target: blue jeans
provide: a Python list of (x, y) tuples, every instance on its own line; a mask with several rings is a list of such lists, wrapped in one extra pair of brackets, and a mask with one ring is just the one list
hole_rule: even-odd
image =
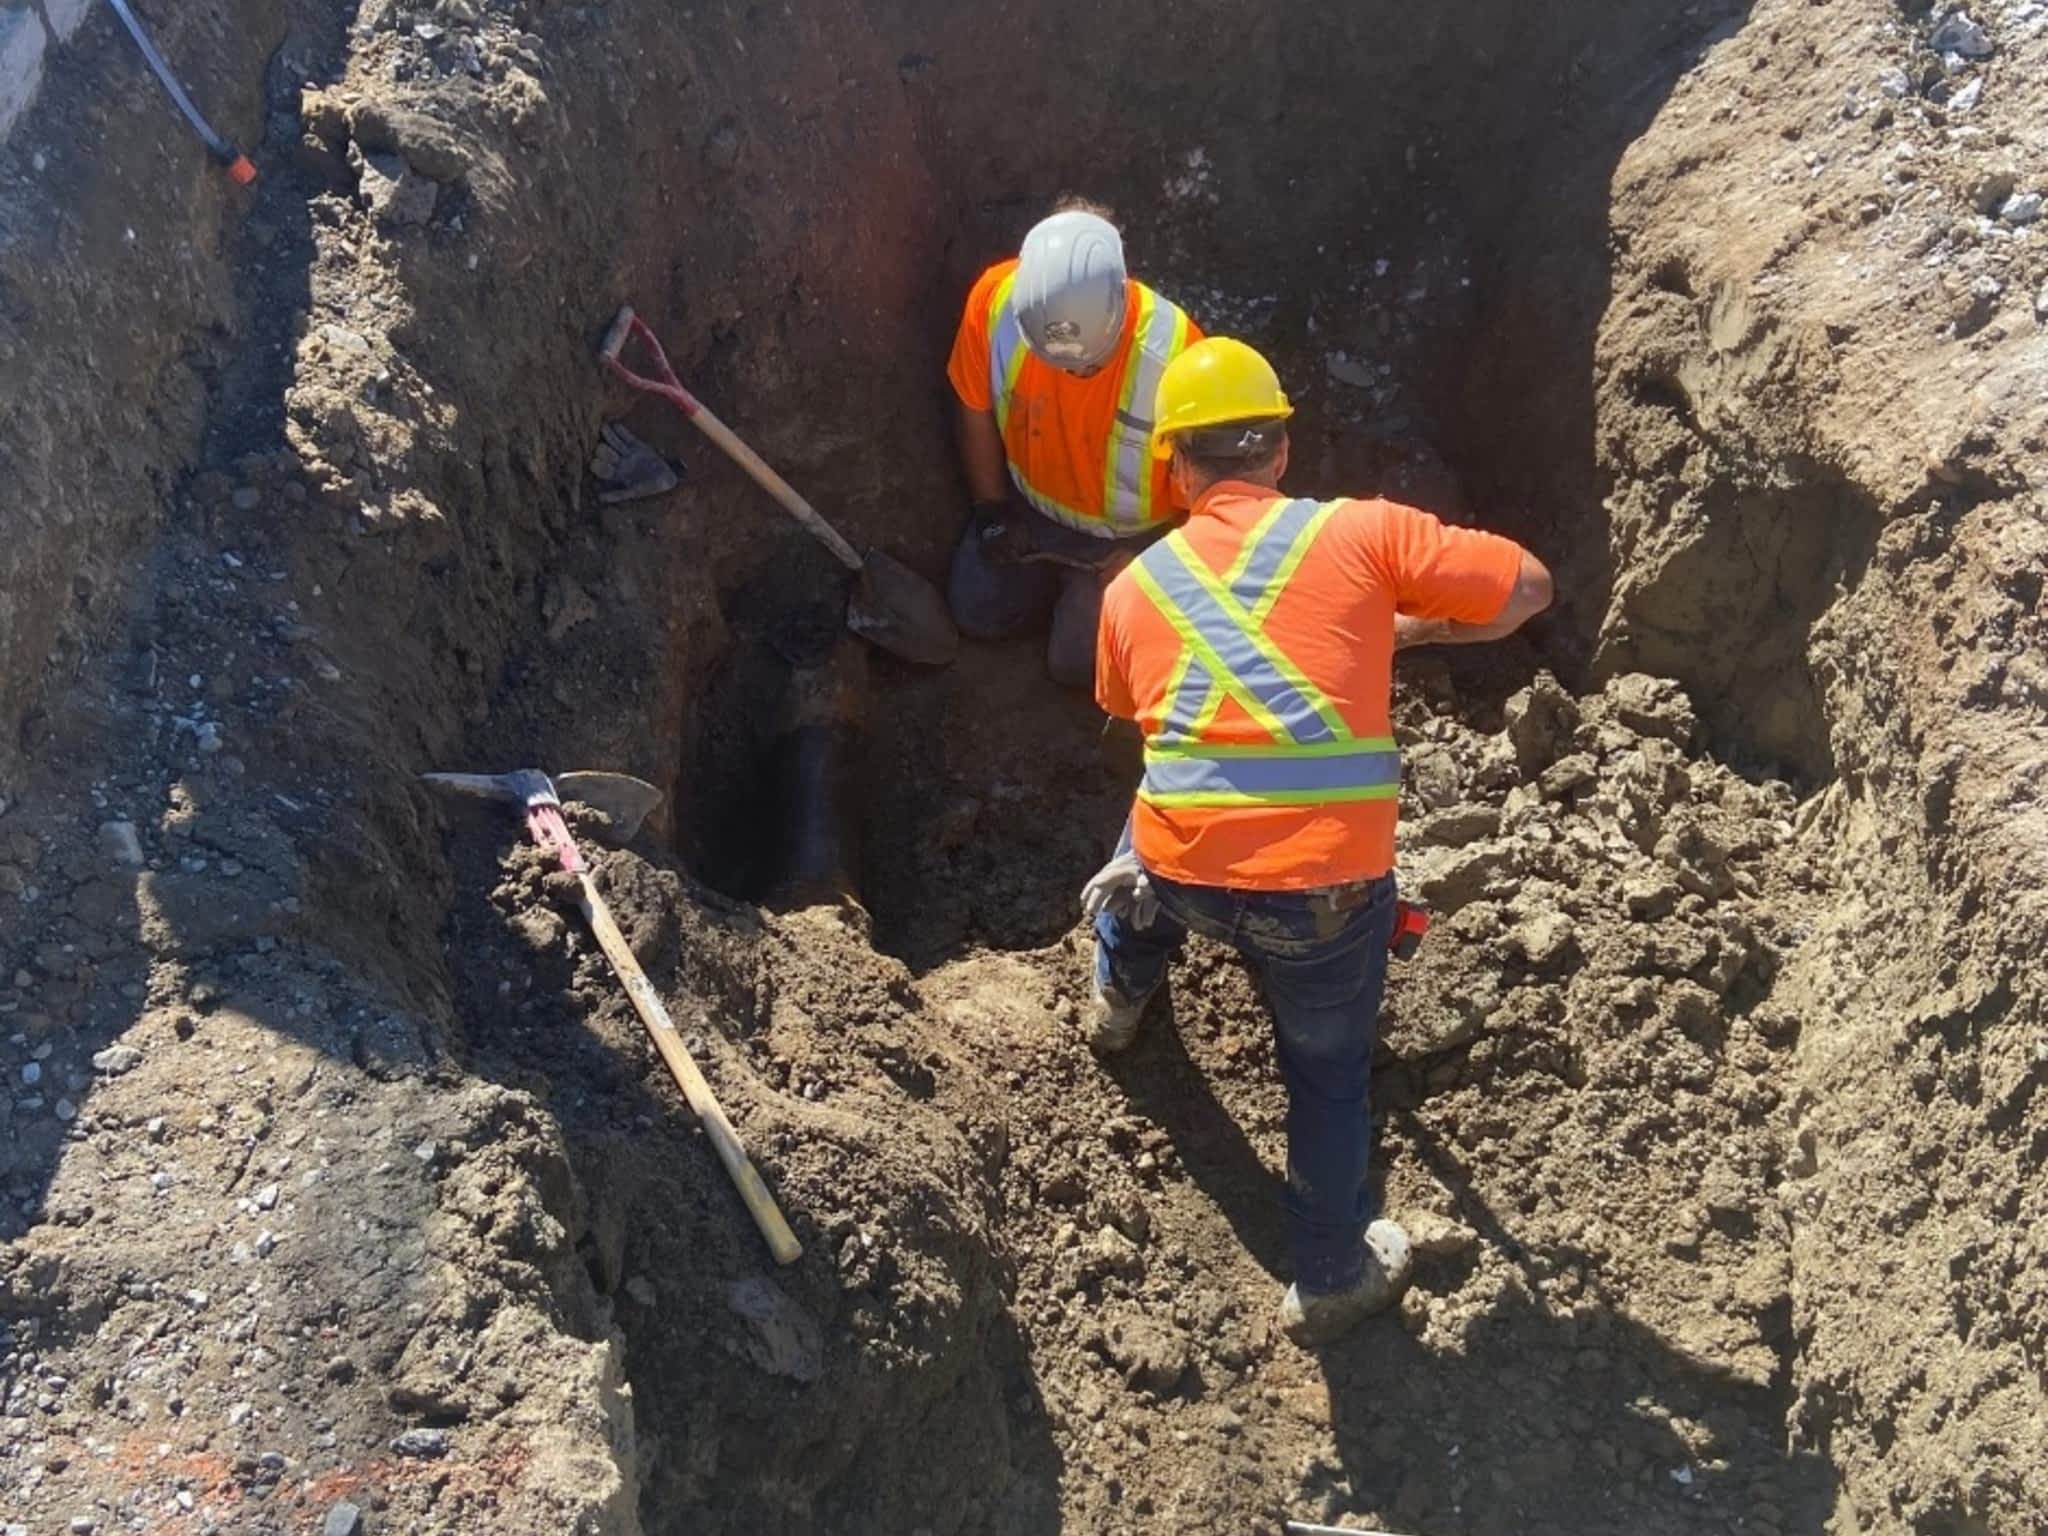
[(1256, 966), (1273, 1012), (1277, 1059), (1288, 1094), (1288, 1172), (1285, 1198), (1296, 1283), (1305, 1293), (1328, 1293), (1356, 1284), (1362, 1273), (1362, 1236), (1373, 1215), (1367, 1181), (1370, 1141), (1368, 1095), (1377, 1021), (1395, 915), (1395, 882), (1391, 875), (1352, 889), (1337, 901), (1306, 893), (1257, 892), (1177, 883), (1151, 875), (1162, 911), (1146, 929), (1105, 911), (1096, 919), (1096, 983), (1136, 1002), (1156, 989), (1189, 930), (1233, 946)]
[[(1036, 561), (1007, 564), (993, 563), (984, 556), (971, 523), (955, 552), (949, 574), (947, 599), (954, 620), (964, 634), (978, 640), (1004, 640), (1015, 636), (1052, 616), (1046, 656), (1048, 672), (1061, 686), (1092, 688), (1103, 583), (1101, 571)], [(1130, 551), (1130, 544), (1067, 530), (1039, 516), (1033, 526), (1032, 541), (1039, 548), (1057, 548), (1077, 560), (1100, 554), (1104, 563)]]

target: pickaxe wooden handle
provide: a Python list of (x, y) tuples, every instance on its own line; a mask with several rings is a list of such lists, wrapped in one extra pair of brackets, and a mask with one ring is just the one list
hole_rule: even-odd
[[(522, 809), (528, 833), (537, 845), (554, 854), (561, 868), (579, 879), (579, 907), (665, 1062), (701, 1124), (777, 1263), (786, 1266), (801, 1256), (801, 1246), (749, 1158), (709, 1084), (689, 1054), (668, 1013), (600, 895), (563, 817), (556, 784), (538, 769), (492, 775), (429, 773), (421, 777), (436, 787), (517, 805)], [(620, 775), (588, 773), (564, 777), (584, 791), (583, 797), (607, 810), (629, 835), (661, 796), (653, 786)]]
[(688, 1052), (667, 1011), (586, 871), (578, 870), (581, 909), (663, 1059), (680, 1086), (692, 1111), (696, 1114), (778, 1265), (792, 1264), (802, 1253), (799, 1243), (751, 1161), (710, 1086)]

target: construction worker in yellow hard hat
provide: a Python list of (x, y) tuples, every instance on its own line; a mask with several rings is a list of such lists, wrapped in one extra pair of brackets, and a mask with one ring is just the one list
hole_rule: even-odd
[(957, 397), (962, 465), (973, 503), (968, 527), (954, 557), (947, 593), (956, 623), (971, 638), (1004, 639), (1052, 616), (1046, 663), (1056, 680), (1080, 689), (1092, 679), (1094, 636), (1105, 577), (1182, 510), (1172, 502), (1164, 466), (1149, 457), (1150, 410), (1162, 371), (1200, 332), (1180, 308), (1127, 274), (1121, 235), (1099, 208), (1071, 199), (1028, 232), (1018, 257), (989, 267), (969, 295), (947, 371)]
[(1097, 1051), (1127, 1048), (1174, 952), (1190, 930), (1238, 947), (1259, 970), (1274, 1013), (1277, 1058), (1289, 1095), (1287, 1201), (1295, 1275), (1279, 1309), (1282, 1328), (1303, 1343), (1332, 1337), (1397, 1297), (1409, 1270), (1407, 1235), (1369, 1208), (1367, 1086), (1389, 946), (1400, 916), (1392, 874), (1400, 763), (1390, 721), (1392, 654), (1403, 645), (1484, 641), (1507, 635), (1551, 602), (1551, 577), (1541, 562), (1513, 541), (1385, 500), (1291, 498), (1277, 489), (1288, 464), (1290, 403), (1268, 361), (1242, 342), (1213, 338), (1191, 347), (1164, 370), (1154, 412), (1156, 450), (1192, 511), (1186, 523), (1142, 552), (1106, 589), (1099, 636), (1097, 699), (1111, 716), (1137, 721), (1145, 737), (1144, 772), (1122, 846), (1082, 894), (1097, 937), (1089, 1029)]

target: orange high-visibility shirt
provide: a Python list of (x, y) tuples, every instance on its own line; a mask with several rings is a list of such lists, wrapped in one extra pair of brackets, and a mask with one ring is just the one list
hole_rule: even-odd
[[(1053, 366), (1025, 347), (1001, 430), (1012, 477), (1024, 499), (1058, 521), (1104, 536), (1128, 535), (1171, 519), (1184, 509), (1173, 502), (1165, 464), (1150, 459), (1149, 438), (1154, 399), (1123, 401), (1126, 377), (1142, 314), (1170, 312), (1180, 320), (1174, 351), (1202, 338), (1198, 327), (1134, 279), (1129, 280), (1124, 328), (1115, 353), (1094, 375), (1083, 378)], [(988, 268), (970, 291), (948, 364), (948, 377), (959, 399), (972, 410), (996, 412), (998, 407), (991, 369), (990, 317), (998, 291), (1019, 265), (1015, 257)], [(1115, 494), (1117, 477), (1114, 453), (1139, 455), (1145, 494), (1139, 498)]]
[[(1505, 537), (1445, 523), (1418, 509), (1382, 499), (1339, 503), (1279, 592), (1261, 626), (1262, 635), (1333, 705), (1354, 738), (1389, 738), (1395, 614), (1478, 625), (1499, 617), (1518, 579), (1523, 550)], [(1140, 795), (1133, 812), (1134, 848), (1147, 869), (1182, 883), (1255, 890), (1302, 890), (1378, 877), (1393, 868), (1397, 799), (1314, 804), (1160, 806)], [(1138, 721), (1149, 741), (1158, 732), (1188, 663), (1182, 637), (1128, 569), (1106, 588), (1099, 630), (1097, 700), (1109, 714)], [(1226, 481), (1205, 491), (1177, 539), (1217, 578), (1225, 578), (1253, 530), (1283, 496), (1270, 489)], [(1200, 733), (1205, 744), (1270, 746), (1273, 735), (1227, 695)]]

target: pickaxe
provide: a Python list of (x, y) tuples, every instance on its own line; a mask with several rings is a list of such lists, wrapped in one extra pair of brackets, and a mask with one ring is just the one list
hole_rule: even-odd
[(600, 895), (560, 812), (563, 795), (609, 813), (621, 836), (629, 838), (663, 796), (653, 785), (624, 775), (591, 773), (563, 774), (558, 785), (543, 772), (530, 769), (495, 775), (427, 773), (420, 778), (437, 787), (519, 805), (534, 843), (556, 856), (561, 868), (578, 880), (580, 909), (693, 1112), (697, 1115), (777, 1264), (788, 1265), (801, 1255), (800, 1245), (752, 1163), (711, 1088), (691, 1056), (668, 1013)]

